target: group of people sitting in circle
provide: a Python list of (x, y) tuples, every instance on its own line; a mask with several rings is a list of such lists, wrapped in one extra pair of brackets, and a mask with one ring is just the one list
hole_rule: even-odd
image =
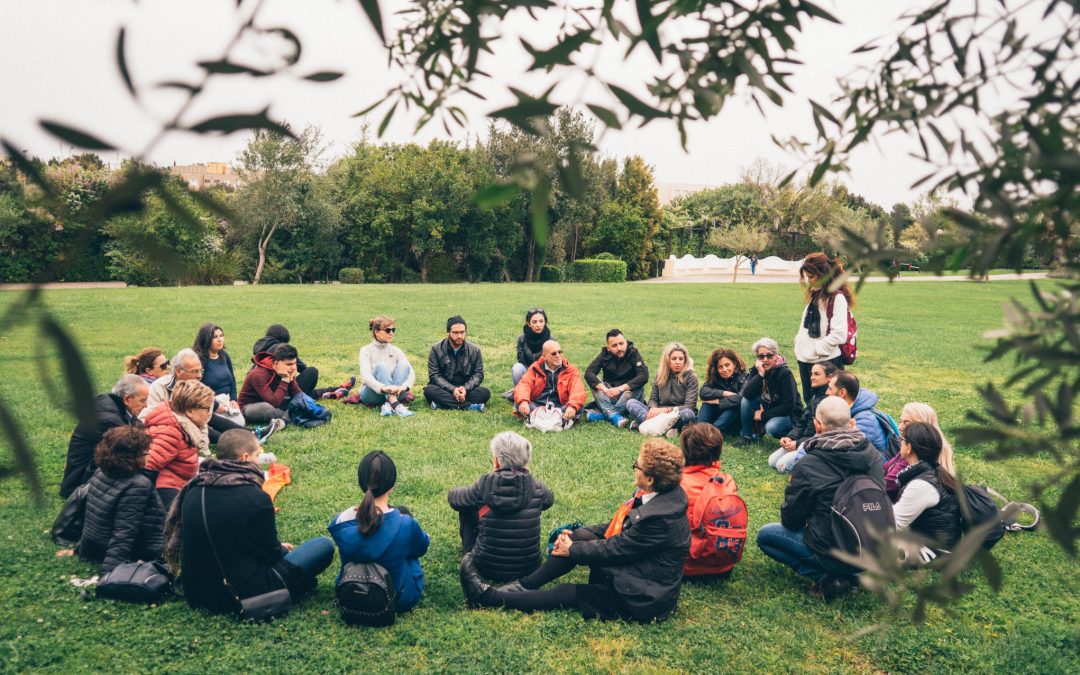
[[(615, 328), (584, 373), (594, 400), (588, 410), (581, 376), (551, 336), (545, 310), (529, 309), (511, 375), (514, 413), (525, 418), (538, 406), (557, 407), (565, 417), (632, 428), (661, 413), (676, 413), (668, 438), (645, 438), (633, 463), (634, 493), (609, 522), (553, 532), (547, 559), (541, 555), (540, 514), (555, 505), (556, 495), (529, 471), (532, 442), (514, 431), (501, 432), (490, 441), (491, 469), (473, 484), (449, 490), (448, 505), (458, 513), (463, 554), (460, 578), (467, 604), (530, 611), (573, 608), (586, 617), (660, 621), (675, 611), (694, 536), (689, 517), (704, 486), (717, 475), (735, 485), (720, 463), (726, 433), (742, 446), (770, 436), (779, 444), (767, 463), (790, 476), (778, 522), (760, 526), (756, 540), (763, 553), (813, 580), (813, 590), (829, 601), (854, 588), (856, 570), (834, 558), (829, 516), (833, 495), (846, 477), (863, 473), (883, 485), (894, 502), (896, 527), (916, 532), (946, 551), (961, 537), (953, 454), (931, 407), (921, 402), (904, 405), (898, 426), (899, 452), (891, 454), (889, 418), (875, 408), (879, 398), (843, 367), (838, 346), (847, 338), (847, 314), (854, 301), (846, 284), (828, 290), (843, 268), (822, 254), (811, 254), (802, 265), (808, 305), (794, 345), (803, 391), (771, 337), (755, 341), (751, 369), (733, 348), (713, 350), (700, 387), (688, 349), (677, 341), (665, 347), (648, 399), (643, 397), (650, 371), (633, 343)], [(215, 612), (236, 612), (238, 600), (284, 587), (295, 597), (311, 590), (338, 550), (342, 562), (377, 562), (388, 570), (397, 588), (397, 611), (407, 611), (420, 600), (424, 579), (420, 561), (431, 541), (406, 507), (390, 503), (398, 479), (396, 464), (385, 451), (369, 452), (358, 464), (359, 503), (332, 518), (327, 534), (295, 546), (278, 541), (272, 500), (262, 488), (268, 458), (262, 445), (288, 421), (287, 401), (298, 394), (375, 406), (386, 416), (409, 417), (415, 373), (403, 352), (394, 345), (394, 319), (379, 315), (368, 324), (374, 338), (359, 353), (359, 392), (351, 394), (357, 378), (320, 390), (317, 369), (301, 362), (284, 326), (273, 324), (253, 347), (252, 366), (238, 392), (221, 326), (204, 324), (192, 345), (170, 358), (151, 347), (126, 360), (127, 374), (96, 400), (96, 425), (77, 427), (71, 437), (61, 491), (65, 498), (85, 484), (87, 517), (74, 553), (108, 571), (122, 562), (163, 558), (179, 573), (188, 603)], [(489, 399), (480, 348), (466, 340), (466, 320), (456, 315), (446, 322), (447, 337), (431, 348), (424, 397), (434, 409), (483, 411)], [(547, 586), (580, 564), (590, 566), (588, 583)]]

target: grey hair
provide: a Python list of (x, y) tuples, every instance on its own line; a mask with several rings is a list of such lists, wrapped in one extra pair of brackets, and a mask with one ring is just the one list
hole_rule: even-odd
[(774, 353), (779, 353), (779, 346), (777, 342), (771, 338), (767, 337), (763, 337), (752, 344), (752, 351), (756, 355), (757, 351), (760, 347), (764, 347)]
[(513, 431), (505, 431), (498, 434), (491, 440), (490, 445), (492, 456), (496, 458), (501, 468), (526, 468), (531, 458), (532, 447), (530, 441)]
[(837, 396), (826, 396), (816, 408), (815, 418), (821, 424), (825, 431), (849, 428), (851, 420), (850, 406), (841, 398)]
[(177, 352), (171, 360), (171, 364), (173, 368), (182, 368), (185, 361), (189, 359), (201, 360), (197, 352), (190, 348), (184, 348)]
[(138, 393), (140, 387), (148, 387), (146, 380), (141, 376), (133, 374), (125, 374), (116, 382), (111, 391), (113, 395), (121, 397), (134, 396)]

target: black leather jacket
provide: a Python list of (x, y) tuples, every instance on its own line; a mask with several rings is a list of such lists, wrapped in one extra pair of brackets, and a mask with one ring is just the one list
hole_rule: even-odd
[(461, 385), (467, 390), (472, 390), (484, 381), (484, 368), (481, 350), (476, 344), (466, 341), (455, 356), (448, 337), (434, 345), (431, 349), (428, 361), (429, 384), (436, 386), (448, 392)]

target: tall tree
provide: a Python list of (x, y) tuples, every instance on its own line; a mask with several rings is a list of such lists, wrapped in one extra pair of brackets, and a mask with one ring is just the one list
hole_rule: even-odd
[(660, 230), (663, 217), (651, 169), (639, 155), (625, 158), (619, 175), (615, 195), (615, 201), (638, 212), (645, 225), (645, 230), (635, 253), (626, 252), (624, 259), (628, 265), (628, 279), (642, 279), (648, 277), (654, 248), (654, 239)]

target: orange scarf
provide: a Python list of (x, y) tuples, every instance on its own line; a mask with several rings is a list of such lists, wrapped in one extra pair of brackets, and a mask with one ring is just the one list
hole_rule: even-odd
[(619, 535), (623, 529), (624, 523), (630, 512), (634, 507), (634, 500), (645, 494), (641, 489), (637, 489), (632, 498), (620, 505), (614, 517), (605, 531), (604, 535), (604, 539)]

